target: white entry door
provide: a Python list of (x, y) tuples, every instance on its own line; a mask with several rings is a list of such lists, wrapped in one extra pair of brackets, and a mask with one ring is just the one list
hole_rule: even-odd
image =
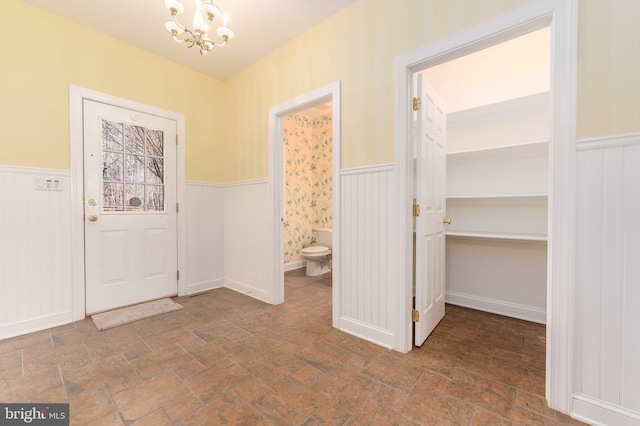
[(416, 218), (415, 295), (415, 309), (418, 313), (418, 318), (415, 322), (415, 345), (420, 347), (444, 316), (445, 310), (445, 237), (446, 151), (445, 147), (446, 137), (446, 115), (441, 102), (435, 92), (427, 83), (421, 74), (417, 72), (415, 80), (416, 96), (421, 99), (421, 107), (416, 116), (416, 202), (421, 210)]
[(84, 192), (86, 312), (88, 314), (177, 294), (176, 154), (176, 121), (87, 100), (83, 102), (84, 143)]

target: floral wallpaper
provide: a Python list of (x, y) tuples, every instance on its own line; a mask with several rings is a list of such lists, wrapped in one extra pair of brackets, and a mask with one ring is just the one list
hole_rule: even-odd
[(303, 113), (286, 116), (283, 128), (285, 172), (286, 220), (284, 226), (284, 264), (301, 260), (300, 249), (315, 244), (312, 229), (318, 227), (332, 227), (332, 117), (325, 115), (314, 118)]

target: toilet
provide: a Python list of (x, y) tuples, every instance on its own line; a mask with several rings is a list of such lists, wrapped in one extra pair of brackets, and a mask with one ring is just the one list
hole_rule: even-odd
[(306, 276), (318, 276), (331, 271), (331, 263), (332, 233), (332, 228), (314, 228), (313, 231), (315, 235), (316, 245), (304, 248), (301, 251), (302, 258), (306, 260)]

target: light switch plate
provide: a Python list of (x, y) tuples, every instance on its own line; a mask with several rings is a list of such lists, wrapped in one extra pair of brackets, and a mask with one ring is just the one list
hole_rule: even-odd
[(35, 176), (35, 190), (62, 191), (62, 181), (60, 177), (50, 176)]

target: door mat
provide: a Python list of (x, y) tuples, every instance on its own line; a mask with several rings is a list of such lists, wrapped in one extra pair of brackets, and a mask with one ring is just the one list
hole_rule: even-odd
[(122, 308), (107, 312), (97, 314), (90, 316), (98, 330), (104, 330), (144, 319), (161, 314), (182, 309), (184, 307), (168, 298), (167, 298)]

